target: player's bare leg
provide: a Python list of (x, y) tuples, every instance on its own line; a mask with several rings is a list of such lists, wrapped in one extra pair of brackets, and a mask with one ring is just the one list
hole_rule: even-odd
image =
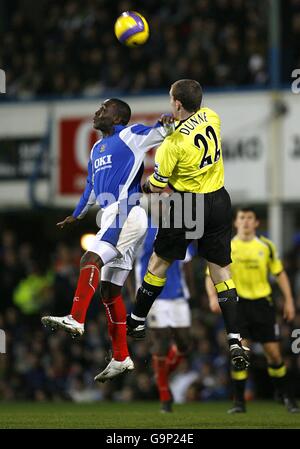
[(186, 356), (188, 352), (190, 345), (190, 327), (183, 327), (181, 328), (172, 328), (172, 332), (175, 343), (175, 345), (172, 345), (168, 353), (169, 374), (171, 373), (176, 370), (176, 369)]
[(46, 316), (41, 319), (42, 323), (53, 330), (59, 328), (63, 329), (75, 337), (83, 335), (84, 331), (84, 324), (88, 308), (91, 300), (98, 286), (100, 277), (100, 271), (103, 265), (101, 258), (95, 253), (88, 251), (82, 257), (80, 263), (80, 272), (76, 290), (73, 301), (72, 309), (68, 315), (62, 317), (52, 316)]

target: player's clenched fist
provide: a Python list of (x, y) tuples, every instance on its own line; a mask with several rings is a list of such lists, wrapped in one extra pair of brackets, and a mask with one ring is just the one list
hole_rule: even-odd
[(160, 122), (164, 125), (168, 125), (174, 123), (174, 119), (175, 121), (173, 114), (163, 114), (162, 116), (161, 114)]
[(56, 224), (56, 226), (57, 226), (61, 229), (62, 229), (67, 225), (74, 223), (76, 220), (77, 222), (77, 218), (75, 218), (75, 217), (71, 215), (71, 216), (66, 217), (63, 221)]

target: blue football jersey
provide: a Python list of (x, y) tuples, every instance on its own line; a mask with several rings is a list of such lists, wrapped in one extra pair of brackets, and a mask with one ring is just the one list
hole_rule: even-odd
[[(197, 254), (196, 249), (193, 243), (191, 243), (188, 248), (185, 260), (181, 261), (174, 261), (167, 271), (167, 280), (162, 292), (157, 299), (172, 300), (182, 298), (188, 299), (190, 295), (187, 287), (183, 270), (183, 265), (192, 259)], [(153, 245), (157, 232), (157, 228), (152, 226), (150, 220), (146, 236), (137, 256), (135, 267), (136, 288), (139, 288), (146, 273), (149, 260), (153, 251)]]
[(88, 173), (86, 186), (77, 206), (72, 215), (77, 218), (83, 217), (91, 205), (97, 202), (102, 209), (114, 202), (125, 200), (132, 194), (137, 194), (136, 198), (138, 199), (141, 189), (140, 184), (144, 168), (143, 163), (145, 152), (160, 144), (167, 135), (167, 128), (164, 128), (160, 122), (158, 122), (152, 127), (139, 124), (129, 126), (115, 125), (113, 135), (104, 137), (95, 143), (91, 151), (88, 166)]

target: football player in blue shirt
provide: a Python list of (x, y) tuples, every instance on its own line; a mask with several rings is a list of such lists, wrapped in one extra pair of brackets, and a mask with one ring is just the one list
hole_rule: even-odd
[(101, 297), (106, 310), (109, 334), (112, 340), (113, 357), (105, 370), (95, 377), (95, 380), (104, 381), (120, 374), (125, 371), (135, 369), (129, 354), (126, 339), (126, 310), (121, 293), (122, 287), (132, 267), (137, 250), (145, 235), (147, 228), (147, 214), (138, 202), (141, 192), (140, 184), (143, 172), (143, 163), (145, 152), (161, 143), (171, 129), (167, 126), (170, 118), (166, 115), (152, 127), (139, 124), (127, 126), (131, 116), (130, 106), (122, 100), (112, 98), (104, 101), (96, 112), (94, 118), (94, 128), (102, 132), (102, 137), (93, 146), (90, 154), (86, 187), (73, 214), (56, 225), (61, 229), (83, 218), (90, 207), (97, 202), (102, 211), (100, 230), (81, 259), (80, 266), (80, 273), (71, 311), (68, 315), (62, 317), (46, 316), (42, 318), (42, 323), (52, 329), (61, 328), (75, 336), (83, 335), (86, 315), (90, 302), (101, 280)]
[[(155, 301), (149, 312), (147, 319), (147, 323), (152, 341), (152, 359), (156, 382), (158, 388), (162, 412), (172, 412), (172, 396), (169, 385), (169, 376), (176, 368), (183, 359), (188, 350), (189, 344), (189, 332), (191, 324), (191, 316), (188, 300), (190, 293), (185, 277), (185, 269), (191, 269), (191, 263), (192, 257), (196, 255), (196, 249), (192, 243), (188, 248), (185, 261), (175, 261), (169, 268), (167, 272), (167, 281), (161, 293)], [(153, 245), (157, 231), (157, 229), (149, 218), (149, 225), (146, 237), (138, 252), (135, 268), (136, 291), (140, 286), (144, 276), (147, 271), (147, 266), (153, 250)]]

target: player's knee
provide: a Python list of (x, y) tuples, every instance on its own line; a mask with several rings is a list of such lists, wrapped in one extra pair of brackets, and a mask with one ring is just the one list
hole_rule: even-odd
[(110, 296), (110, 290), (109, 286), (103, 285), (104, 284), (103, 282), (101, 283), (100, 292), (101, 298), (103, 302), (107, 302), (109, 300)]
[(159, 356), (165, 356), (168, 354), (170, 343), (170, 339), (168, 333), (164, 332), (164, 330), (160, 330), (156, 329), (152, 330), (151, 334), (152, 336), (151, 341), (152, 339), (152, 353)]
[(278, 366), (282, 364), (283, 360), (280, 354), (270, 354), (267, 356), (268, 364), (271, 365), (278, 365)]
[(279, 365), (283, 362), (280, 346), (278, 342), (269, 342), (271, 343), (267, 343), (263, 344), (264, 353), (266, 357), (268, 364), (273, 365)]
[(101, 290), (100, 288), (101, 298), (104, 303), (111, 300), (111, 299), (116, 297), (116, 296), (120, 295), (122, 287), (118, 286), (108, 282), (103, 281), (101, 284)]
[(165, 342), (155, 342), (153, 345), (152, 349), (152, 353), (153, 355), (162, 356), (167, 356), (169, 349), (169, 344), (168, 344)]
[(279, 349), (278, 348), (266, 349), (265, 347), (265, 354), (269, 365), (280, 365), (282, 362), (283, 361), (281, 353)]
[(90, 264), (96, 265), (99, 269), (103, 266), (103, 263), (100, 257), (95, 253), (88, 251), (81, 257), (80, 264), (80, 268), (82, 268), (87, 265)]
[(172, 261), (159, 257), (154, 251), (149, 261), (148, 268), (149, 271), (153, 274), (159, 277), (164, 277), (168, 268), (172, 262)]
[(190, 346), (190, 339), (188, 334), (181, 334), (177, 336), (176, 336), (175, 340), (177, 348), (180, 353), (184, 355), (184, 354), (188, 353)]
[(231, 266), (227, 264), (223, 266), (222, 265), (218, 265), (214, 263), (210, 262), (208, 262), (210, 274), (214, 284), (218, 284), (218, 283), (226, 281), (226, 280), (231, 278), (230, 267)]
[(178, 351), (183, 355), (188, 353), (189, 351), (190, 346), (190, 342), (188, 340), (186, 341), (181, 341), (178, 343), (177, 344)]

